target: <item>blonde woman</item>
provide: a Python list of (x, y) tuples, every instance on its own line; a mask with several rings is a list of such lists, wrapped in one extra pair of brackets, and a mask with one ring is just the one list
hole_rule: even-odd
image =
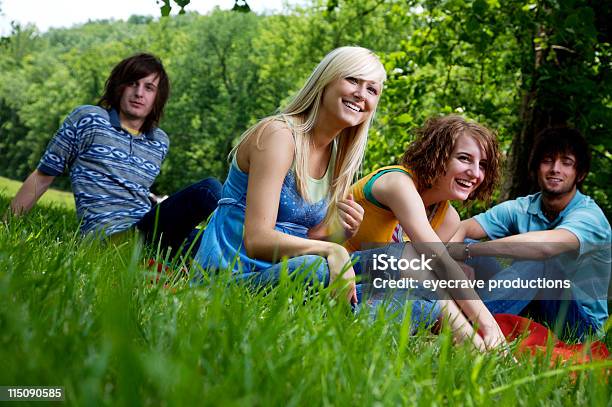
[(309, 239), (309, 231), (320, 225), (342, 225), (347, 236), (352, 236), (358, 229), (364, 210), (348, 197), (350, 186), (362, 162), (370, 124), (376, 111), (386, 73), (378, 58), (369, 50), (359, 47), (341, 47), (330, 52), (318, 65), (292, 101), (276, 115), (264, 119), (246, 131), (233, 151), (231, 167), (223, 189), (222, 198), (206, 229), (195, 259), (204, 268), (231, 268), (237, 277), (260, 285), (273, 284), (278, 280), (282, 269), (280, 259), (288, 258), (286, 265), (289, 274), (301, 276), (306, 282), (328, 284), (337, 279), (346, 279), (350, 301), (356, 302), (354, 275), (347, 250), (341, 245), (330, 241)]

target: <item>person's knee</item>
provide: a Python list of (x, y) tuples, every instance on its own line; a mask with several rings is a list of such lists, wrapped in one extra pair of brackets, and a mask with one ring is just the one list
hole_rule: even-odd
[(197, 202), (198, 206), (202, 208), (216, 208), (218, 200), (221, 198), (222, 192), (222, 184), (216, 179), (211, 177), (202, 180), (193, 185), (192, 190), (192, 202)]
[(205, 193), (221, 197), (222, 185), (217, 179), (213, 177), (209, 177), (199, 181), (194, 185), (196, 190)]

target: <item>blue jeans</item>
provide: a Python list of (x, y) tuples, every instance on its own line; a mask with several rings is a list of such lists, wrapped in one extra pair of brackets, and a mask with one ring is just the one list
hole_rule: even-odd
[[(598, 328), (587, 314), (577, 304), (568, 290), (547, 290), (545, 297), (539, 288), (522, 288), (518, 289), (500, 288), (489, 291), (485, 288), (477, 291), (485, 305), (492, 314), (503, 313), (528, 316), (537, 321), (544, 322), (559, 336), (569, 336), (582, 338), (589, 333), (596, 333)], [(528, 281), (547, 277), (547, 261), (516, 261), (504, 269), (494, 257), (480, 257), (471, 259), (466, 263), (474, 268), (477, 279), (498, 281), (519, 279)]]
[[(151, 209), (136, 225), (137, 229), (144, 234), (146, 242), (154, 245), (160, 240), (162, 248), (171, 248), (171, 254), (176, 254), (181, 247), (188, 248), (197, 236), (196, 226), (207, 219), (216, 208), (222, 192), (222, 184), (214, 178), (208, 178), (189, 186), (169, 197)], [(191, 252), (195, 253), (199, 244), (198, 239)]]
[[(403, 309), (406, 303), (410, 302), (411, 310), (410, 314), (412, 331), (416, 331), (420, 327), (430, 327), (435, 323), (440, 314), (440, 307), (436, 299), (429, 299), (417, 291), (401, 290), (403, 289), (381, 291), (371, 294), (365, 284), (357, 284), (358, 303), (354, 308), (356, 312), (368, 312), (374, 320), (380, 307), (384, 307), (388, 315), (393, 312), (393, 317), (397, 318), (401, 317)], [(287, 274), (292, 278), (301, 280), (310, 287), (318, 284), (329, 285), (330, 275), (327, 261), (324, 257), (315, 255), (305, 255), (289, 259), (264, 270), (244, 273), (236, 276), (237, 280), (251, 284), (257, 287), (273, 286), (279, 283), (282, 270), (286, 269)], [(402, 254), (403, 244), (391, 244), (379, 248), (353, 253), (351, 257), (354, 262), (354, 269), (357, 276), (365, 274), (374, 254), (387, 254), (400, 258)]]
[[(402, 258), (405, 244), (401, 243), (393, 243), (380, 247), (356, 252), (352, 254), (352, 260), (358, 260), (354, 266), (355, 274), (364, 278), (363, 284), (357, 284), (357, 292), (358, 302), (355, 308), (356, 312), (369, 312), (370, 318), (375, 319), (381, 307), (386, 311), (386, 315), (398, 320), (403, 315), (404, 307), (408, 303), (410, 307), (411, 330), (412, 334), (419, 328), (429, 328), (435, 324), (439, 317), (441, 312), (440, 306), (434, 295), (429, 291), (421, 288), (411, 289), (374, 289), (367, 277), (372, 278), (375, 272), (373, 262), (374, 255), (380, 255), (385, 254), (389, 257)], [(383, 273), (383, 278), (398, 279), (397, 273)]]
[(241, 282), (245, 282), (251, 285), (258, 287), (272, 286), (277, 285), (280, 281), (283, 270), (286, 270), (287, 274), (293, 279), (301, 279), (306, 285), (311, 286), (322, 284), (325, 286), (329, 285), (329, 280), (330, 276), (326, 258), (315, 255), (304, 255), (288, 259), (285, 261), (275, 264), (271, 267), (260, 271), (246, 272), (234, 275), (236, 279)]
[(567, 337), (583, 339), (587, 334), (598, 334), (600, 328), (593, 323), (576, 301), (570, 299), (562, 300), (536, 300), (533, 301), (524, 309), (523, 314), (531, 317), (538, 321), (542, 321), (548, 324), (551, 330), (559, 337)]
[(492, 314), (501, 313), (505, 313), (519, 315), (531, 301), (535, 298), (538, 293), (538, 288), (521, 288), (520, 291), (510, 288), (497, 288), (490, 291), (488, 289), (490, 282), (521, 279), (522, 280), (536, 280), (544, 277), (544, 266), (542, 261), (519, 261), (515, 262), (504, 270), (495, 258), (487, 257), (477, 257), (466, 262), (475, 269), (475, 279), (484, 280), (488, 282), (483, 289), (476, 290), (486, 306)]
[(368, 297), (367, 296), (364, 284), (357, 284), (357, 291), (358, 303), (354, 306), (355, 312), (368, 312), (371, 319), (376, 319), (379, 309), (383, 308), (387, 316), (391, 316), (391, 319), (398, 320), (402, 317), (405, 305), (410, 304), (411, 333), (415, 333), (420, 328), (429, 328), (433, 326), (439, 318), (441, 311), (438, 301), (426, 298), (419, 299), (415, 298), (418, 294), (404, 289), (399, 289), (375, 293)]

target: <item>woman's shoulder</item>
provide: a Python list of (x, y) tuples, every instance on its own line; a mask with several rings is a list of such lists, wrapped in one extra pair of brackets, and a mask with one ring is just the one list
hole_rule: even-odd
[(295, 140), (293, 135), (293, 131), (290, 126), (290, 123), (279, 117), (272, 117), (262, 120), (256, 132), (255, 143), (259, 148), (264, 148), (268, 147), (277, 148), (289, 147), (293, 150), (295, 147)]
[(277, 166), (289, 168), (293, 160), (295, 148), (295, 142), (291, 130), (285, 123), (272, 117), (264, 119), (252, 129), (252, 133), (243, 141), (236, 151), (236, 162), (240, 170), (249, 174), (253, 162), (268, 168), (272, 168)]
[(374, 176), (378, 174), (388, 173), (393, 172), (401, 173), (405, 174), (412, 175), (412, 171), (408, 168), (405, 167), (401, 165), (387, 165), (389, 166), (384, 166), (376, 169), (368, 173), (364, 178), (367, 177)]
[(414, 185), (413, 176), (412, 172), (408, 169), (399, 165), (384, 167), (378, 170), (374, 176), (376, 180), (376, 189), (384, 189), (389, 188), (393, 189), (409, 185)]
[(461, 221), (460, 215), (453, 205), (451, 205), (449, 201), (440, 202), (437, 209), (443, 217), (443, 222), (455, 225), (458, 225)]
[(399, 174), (403, 174), (407, 176), (411, 176), (411, 172), (403, 166), (399, 165), (391, 165), (382, 167), (370, 172), (358, 180), (355, 185), (356, 186), (364, 187), (368, 183), (370, 188), (375, 182), (383, 176), (387, 174), (395, 173)]
[(395, 200), (406, 198), (406, 194), (413, 195), (411, 193), (418, 194), (410, 173), (403, 166), (387, 166), (379, 169), (371, 173), (355, 184), (353, 191), (356, 195), (363, 196), (366, 200), (381, 208), (388, 210), (389, 206), (388, 203)]

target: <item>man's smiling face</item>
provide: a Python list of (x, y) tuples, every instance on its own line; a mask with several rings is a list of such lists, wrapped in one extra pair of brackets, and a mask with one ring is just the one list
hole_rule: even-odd
[(554, 156), (550, 155), (545, 155), (542, 159), (538, 168), (537, 176), (539, 185), (543, 193), (548, 195), (557, 196), (574, 192), (576, 188), (577, 180), (576, 159), (573, 153), (563, 153)]

